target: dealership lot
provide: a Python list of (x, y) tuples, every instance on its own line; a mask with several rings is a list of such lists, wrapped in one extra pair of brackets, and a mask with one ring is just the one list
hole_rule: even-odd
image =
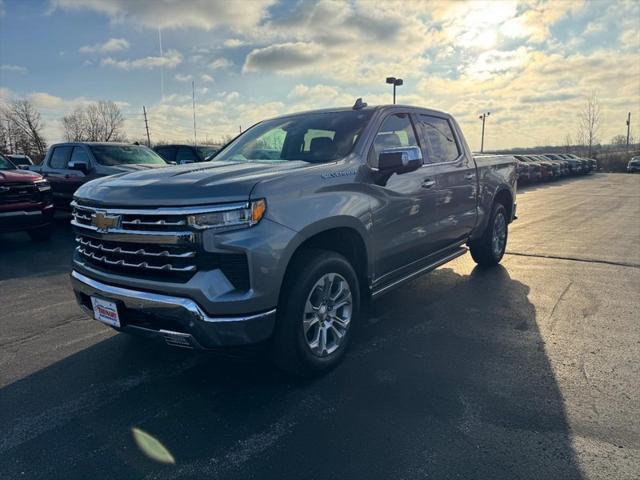
[[(0, 237), (0, 477), (5, 478), (273, 478), (425, 478), (637, 478), (640, 467), (640, 301), (640, 176), (596, 174), (522, 188), (518, 197), (518, 219), (511, 227), (507, 254), (500, 268), (482, 272), (467, 255), (376, 301), (362, 324), (349, 356), (337, 370), (320, 379), (299, 382), (271, 369), (265, 361), (235, 361), (210, 355), (177, 350), (120, 335), (85, 317), (76, 305), (68, 281), (73, 236), (64, 219), (59, 219), (52, 242), (32, 243), (23, 233)], [(140, 429), (158, 439), (176, 463), (165, 465), (149, 459), (133, 441), (132, 428)]]

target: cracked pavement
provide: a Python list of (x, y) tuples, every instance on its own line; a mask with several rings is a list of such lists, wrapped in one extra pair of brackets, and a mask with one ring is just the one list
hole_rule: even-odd
[[(68, 282), (69, 260), (74, 238), (63, 220), (58, 222), (55, 239), (45, 244), (32, 244), (24, 234), (0, 236), (0, 478), (245, 478), (491, 478), (634, 479), (640, 477), (640, 248), (640, 175), (597, 174), (521, 188), (518, 198), (518, 220), (511, 225), (508, 250), (501, 268), (479, 271), (467, 255), (377, 300), (361, 323), (346, 361), (335, 371), (320, 379), (301, 381), (284, 376), (259, 359), (239, 361), (173, 349), (120, 335), (85, 317), (75, 304)], [(162, 464), (145, 455), (133, 438), (133, 427), (152, 435), (175, 460), (175, 464)]]

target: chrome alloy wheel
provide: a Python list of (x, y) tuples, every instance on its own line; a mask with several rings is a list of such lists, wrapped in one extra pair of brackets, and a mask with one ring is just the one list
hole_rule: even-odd
[(335, 273), (327, 273), (316, 282), (306, 300), (303, 317), (303, 332), (306, 343), (314, 354), (320, 357), (328, 356), (339, 348), (350, 326), (353, 308), (352, 294), (348, 283), (342, 275)]
[(503, 213), (499, 212), (496, 216), (494, 220), (493, 230), (492, 237), (492, 251), (495, 258), (499, 258), (504, 250), (505, 246), (507, 231), (506, 219)]

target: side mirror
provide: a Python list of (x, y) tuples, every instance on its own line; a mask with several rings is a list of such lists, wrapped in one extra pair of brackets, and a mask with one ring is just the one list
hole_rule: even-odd
[(73, 161), (69, 161), (68, 166), (69, 169), (76, 170), (80, 171), (86, 174), (89, 172), (90, 168), (88, 163), (84, 161), (78, 160), (71, 160)]
[(416, 170), (423, 165), (423, 160), (422, 153), (419, 147), (415, 146), (409, 146), (407, 147), (398, 147), (386, 149), (380, 152), (378, 158), (378, 169), (382, 172), (394, 172), (400, 174)]
[(17, 165), (17, 168), (23, 170), (29, 170), (28, 166), (26, 165)]

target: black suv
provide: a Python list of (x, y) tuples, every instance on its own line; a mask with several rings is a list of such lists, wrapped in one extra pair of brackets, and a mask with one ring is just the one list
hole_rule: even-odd
[(174, 162), (178, 164), (184, 164), (202, 162), (208, 160), (219, 151), (219, 148), (212, 146), (197, 146), (182, 144), (175, 144), (171, 145), (159, 145), (154, 147), (154, 151), (162, 157), (168, 162)]

